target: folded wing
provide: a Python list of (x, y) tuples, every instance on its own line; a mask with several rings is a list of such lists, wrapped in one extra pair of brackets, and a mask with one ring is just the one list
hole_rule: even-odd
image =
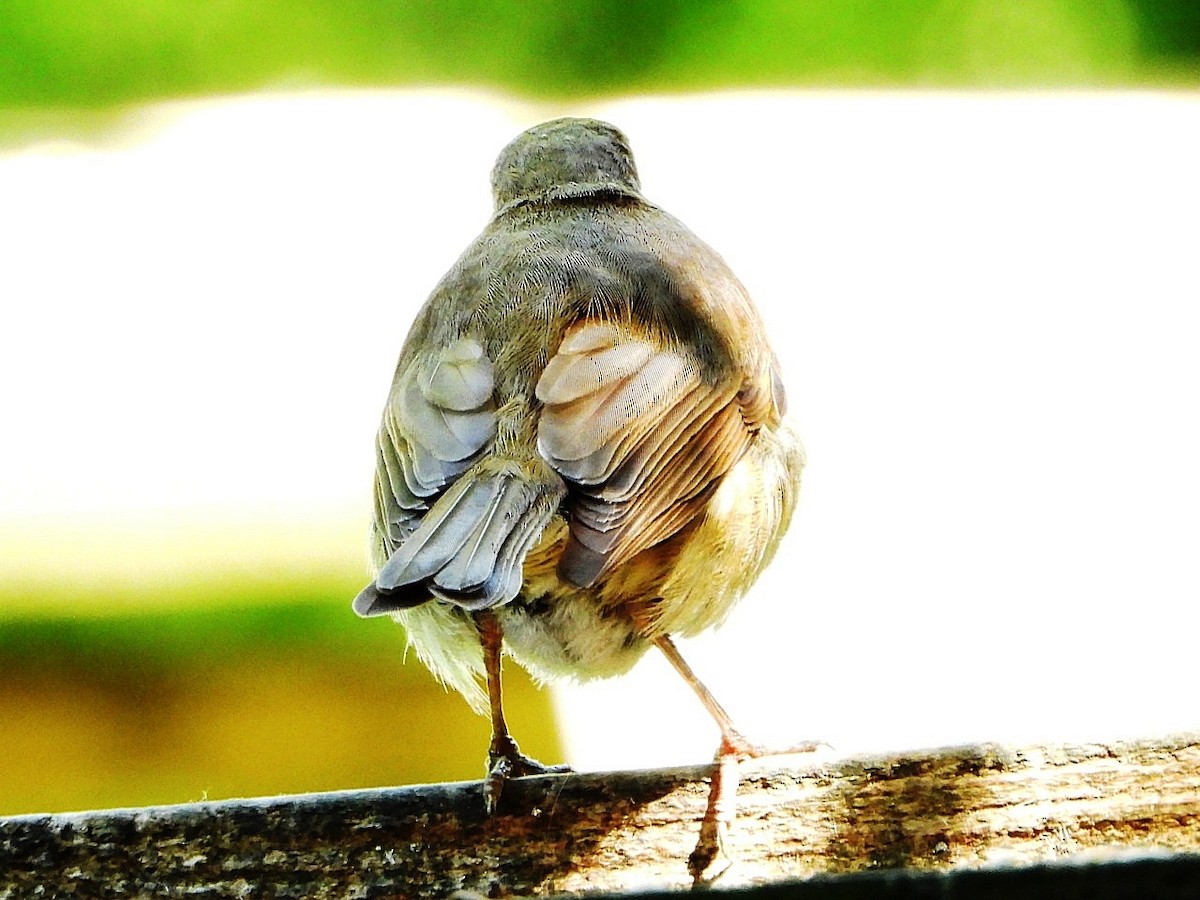
[(590, 586), (623, 562), (674, 535), (700, 513), (715, 487), (746, 449), (751, 437), (738, 403), (739, 384), (703, 378), (698, 360), (684, 349), (673, 348), (630, 327), (606, 321), (586, 321), (570, 328), (539, 379), (535, 395), (545, 405), (538, 430), (538, 451), (570, 483), (570, 537), (559, 566), (560, 575), (578, 586)]
[(557, 505), (562, 482), (543, 478), (513, 462), (486, 458), (497, 430), (492, 364), (478, 341), (464, 337), (398, 374), (378, 433), (373, 542), (379, 570), (375, 580), (355, 599), (354, 608), (361, 615), (376, 615), (412, 606), (438, 596), (472, 610), (512, 599), (520, 588), (523, 558)]

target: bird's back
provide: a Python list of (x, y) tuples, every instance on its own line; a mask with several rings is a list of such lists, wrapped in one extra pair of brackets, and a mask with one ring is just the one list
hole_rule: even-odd
[[(360, 614), (401, 613), (424, 659), (459, 689), (463, 685), (429, 647), (471, 611), (493, 608), (503, 617), (508, 643), (543, 673), (604, 674), (624, 668), (655, 629), (695, 631), (719, 619), (763, 567), (786, 524), (804, 456), (781, 423), (784, 401), (773, 355), (747, 293), (718, 255), (681, 224), (632, 190), (604, 185), (505, 205), (444, 278), (418, 315), (402, 352), (380, 430), (372, 537), (377, 579), (355, 601)], [(466, 646), (462, 628), (452, 643)]]

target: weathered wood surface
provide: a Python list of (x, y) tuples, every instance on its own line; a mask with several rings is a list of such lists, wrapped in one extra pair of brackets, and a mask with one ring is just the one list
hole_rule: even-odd
[[(692, 886), (689, 860), (697, 850), (707, 798), (710, 766), (626, 773), (556, 775), (514, 781), (506, 788), (497, 817), (484, 818), (478, 782), (0, 819), (0, 898), (68, 894), (89, 897), (445, 897), (458, 888), (488, 896)], [(942, 871), (1103, 857), (1114, 850), (1200, 852), (1200, 734), (1164, 740), (1102, 745), (1018, 748), (981, 746), (833, 761), (814, 756), (791, 756), (746, 763), (741, 768), (738, 821), (728, 846), (733, 861), (717, 883), (735, 885), (869, 870)], [(710, 876), (725, 865), (719, 857), (706, 870)]]

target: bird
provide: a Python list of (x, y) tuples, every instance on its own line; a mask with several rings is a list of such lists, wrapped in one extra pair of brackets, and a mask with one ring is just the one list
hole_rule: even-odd
[(629, 141), (617, 127), (597, 119), (566, 117), (529, 127), (501, 150), (491, 174), (494, 215), (421, 306), (403, 345), (378, 430), (369, 553), (373, 578), (351, 604), (360, 617), (390, 615), (404, 627), (409, 645), (430, 670), (480, 714), (490, 714), (492, 730), (483, 789), (487, 812), (494, 812), (507, 779), (563, 770), (522, 754), (504, 719), (500, 659), (506, 654), (540, 680), (609, 678), (623, 673), (655, 647), (690, 685), (721, 731), (718, 761), (760, 754), (687, 664), (674, 641), (719, 625), (770, 562), (794, 513), (805, 459), (803, 445), (785, 418), (787, 402), (778, 360), (750, 295), (718, 253), (643, 194)]

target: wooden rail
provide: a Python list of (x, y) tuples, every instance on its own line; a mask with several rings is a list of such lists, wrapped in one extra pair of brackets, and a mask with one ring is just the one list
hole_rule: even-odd
[(977, 746), (830, 761), (813, 756), (780, 757), (741, 765), (738, 820), (724, 857), (701, 831), (711, 767), (544, 776), (509, 783), (495, 818), (484, 817), (479, 783), (446, 784), (65, 814), (0, 817), (0, 899), (73, 894), (83, 897), (447, 897), (457, 889), (487, 897), (590, 891), (623, 892), (687, 888), (715, 877), (717, 886), (770, 885), (818, 876), (809, 887), (839, 883), (832, 875), (885, 871), (903, 879), (968, 876), (976, 872), (1060, 872), (1029, 867), (1066, 859), (1124, 863), (1134, 853), (1138, 867), (1169, 862), (1181, 873), (1173, 882), (1200, 896), (1200, 867), (1189, 854), (1200, 853), (1200, 735), (1106, 745), (1024, 747)]

